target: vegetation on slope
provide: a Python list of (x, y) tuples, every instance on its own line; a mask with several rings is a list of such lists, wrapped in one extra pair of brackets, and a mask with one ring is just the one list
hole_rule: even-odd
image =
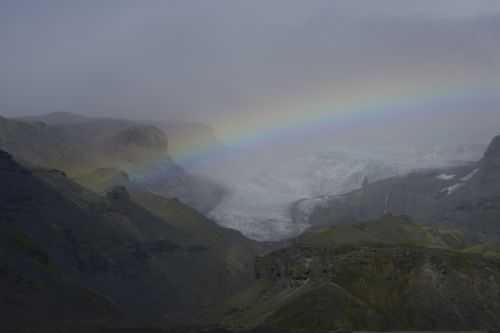
[(462, 248), (459, 233), (431, 229), (414, 224), (405, 217), (386, 216), (381, 219), (357, 225), (333, 227), (317, 231), (307, 232), (289, 247), (258, 258), (256, 265), (256, 284), (228, 303), (226, 324), (235, 327), (267, 326), (295, 331), (325, 331), (342, 328), (356, 330), (433, 330), (486, 329), (498, 328), (500, 324), (496, 315), (500, 310), (500, 263), (498, 259), (466, 252)]

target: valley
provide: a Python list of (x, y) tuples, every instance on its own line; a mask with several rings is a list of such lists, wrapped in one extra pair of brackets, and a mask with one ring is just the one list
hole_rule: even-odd
[[(500, 262), (497, 200), (499, 193), (499, 137), (494, 138), (479, 161), (450, 162), (442, 159), (432, 167), (421, 167), (407, 158), (399, 164), (357, 153), (335, 152), (297, 158), (274, 174), (264, 162), (257, 168), (238, 168), (238, 181), (222, 168), (218, 170), (227, 176), (224, 183), (217, 181), (217, 176), (186, 170), (169, 155), (168, 133), (151, 125), (116, 119), (89, 119), (75, 115), (59, 114), (33, 120), (1, 118), (0, 155), (1, 266), (2, 312), (8, 316), (3, 326), (11, 329), (54, 328), (110, 332), (121, 328), (152, 327), (171, 332), (197, 331), (300, 332), (325, 332), (337, 329), (375, 331), (440, 330), (489, 330), (498, 328), (497, 314), (500, 310)], [(236, 163), (248, 164), (248, 158)]]
[(143, 0), (0, 0), (0, 333), (500, 333), (500, 0), (310, 0)]

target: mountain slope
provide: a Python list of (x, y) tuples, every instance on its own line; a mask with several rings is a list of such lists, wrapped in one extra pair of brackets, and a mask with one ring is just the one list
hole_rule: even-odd
[[(15, 162), (9, 154), (0, 151), (0, 181), (4, 185), (0, 191), (1, 266), (0, 289), (10, 291), (0, 302), (3, 312), (13, 325), (35, 325), (39, 321), (59, 323), (62, 317), (75, 322), (101, 320), (112, 323), (115, 313), (127, 314), (127, 320), (165, 320), (169, 322), (183, 320), (187, 323), (198, 318), (194, 315), (231, 294), (235, 289), (248, 283), (255, 249), (254, 243), (243, 238), (239, 233), (223, 229), (177, 201), (169, 207), (169, 215), (159, 213), (163, 198), (157, 198), (159, 203), (152, 204), (150, 199), (138, 199), (139, 205), (125, 187), (114, 187), (103, 197), (87, 190), (69, 180), (62, 172), (43, 169), (28, 170)], [(209, 230), (219, 238), (208, 241), (198, 235)], [(181, 227), (188, 214), (192, 227)], [(145, 209), (146, 204), (157, 207), (158, 211)], [(203, 230), (204, 223), (211, 224)]]
[[(65, 319), (69, 321), (99, 320), (106, 321), (112, 319), (117, 312), (117, 307), (105, 297), (98, 294), (95, 290), (69, 281), (65, 273), (78, 271), (78, 264), (72, 253), (71, 245), (63, 235), (64, 231), (55, 228), (66, 224), (70, 221), (87, 220), (84, 213), (33, 177), (29, 171), (18, 166), (7, 153), (0, 151), (0, 177), (2, 184), (0, 191), (0, 239), (0, 287), (2, 294), (0, 305), (2, 316), (2, 330), (10, 327), (17, 328), (21, 323), (28, 326), (30, 321), (52, 321)], [(50, 205), (57, 203), (58, 212), (53, 212)], [(65, 274), (59, 267), (64, 266)]]
[[(12, 154), (16, 159), (44, 167), (61, 169), (70, 174), (76, 174), (93, 169), (100, 166), (111, 166), (115, 164), (130, 164), (138, 161), (142, 158), (157, 156), (166, 152), (166, 138), (163, 132), (153, 127), (141, 127), (128, 121), (112, 120), (107, 119), (73, 123), (52, 125), (41, 122), (32, 122), (22, 121), (0, 117), (0, 148)], [(145, 142), (144, 139), (150, 137), (157, 137), (163, 142), (160, 147), (153, 142)], [(133, 160), (134, 155), (139, 155)]]
[(259, 258), (256, 263), (256, 284), (233, 299), (228, 306), (226, 325), (237, 327), (265, 326), (294, 331), (329, 331), (337, 329), (386, 331), (433, 330), (467, 330), (500, 328), (500, 322), (496, 314), (500, 311), (500, 261), (496, 258), (451, 249), (458, 243), (449, 241), (449, 231), (429, 230), (412, 223), (407, 219), (387, 215), (383, 219), (359, 225), (330, 227), (321, 231), (307, 232), (288, 247)]
[[(213, 129), (209, 126), (202, 123), (181, 120), (179, 119), (169, 119), (165, 121), (144, 122), (140, 125), (155, 126), (167, 133), (169, 141), (169, 152), (175, 157), (178, 153), (181, 154), (187, 150), (195, 149), (200, 146), (211, 145), (218, 144)], [(81, 127), (98, 127), (98, 123), (109, 126), (113, 124), (125, 127), (133, 125), (138, 123), (128, 120), (115, 119), (111, 118), (92, 117), (70, 112), (53, 112), (45, 114), (32, 116), (19, 117), (15, 119), (23, 122), (42, 123), (49, 125), (61, 125), (65, 126), (72, 125), (78, 125)]]

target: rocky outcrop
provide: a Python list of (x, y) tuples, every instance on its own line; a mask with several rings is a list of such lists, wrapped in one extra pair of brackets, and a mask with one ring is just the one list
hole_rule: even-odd
[[(321, 249), (295, 247), (275, 253), (256, 262), (259, 280), (271, 281), (282, 288), (281, 292), (287, 294), (304, 293), (297, 298), (285, 303), (265, 320), (266, 324), (285, 328), (316, 329), (327, 329), (346, 328), (356, 330), (465, 330), (500, 328), (500, 323), (496, 315), (500, 309), (500, 273), (499, 262), (479, 256), (458, 254), (444, 250), (406, 247), (364, 247), (338, 251)], [(307, 308), (315, 300), (314, 308)]]

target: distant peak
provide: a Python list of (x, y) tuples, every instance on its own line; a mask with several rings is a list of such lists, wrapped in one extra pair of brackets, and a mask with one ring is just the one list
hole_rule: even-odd
[(500, 135), (499, 135), (494, 138), (493, 139), (489, 145), (484, 155), (484, 159), (499, 159), (500, 161)]

